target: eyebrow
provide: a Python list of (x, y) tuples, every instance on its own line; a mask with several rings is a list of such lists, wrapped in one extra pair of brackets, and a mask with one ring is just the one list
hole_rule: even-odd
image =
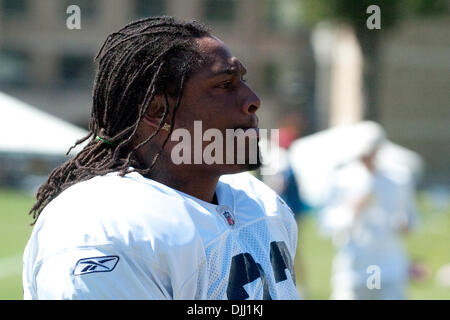
[(216, 72), (214, 72), (212, 76), (215, 77), (220, 76), (225, 74), (227, 75), (231, 75), (240, 73), (241, 70), (242, 74), (246, 74), (247, 73), (247, 69), (241, 64), (240, 63), (236, 66), (237, 65), (227, 65)]

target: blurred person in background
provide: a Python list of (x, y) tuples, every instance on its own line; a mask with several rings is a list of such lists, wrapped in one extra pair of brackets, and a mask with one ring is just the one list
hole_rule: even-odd
[(387, 299), (391, 300), (405, 299), (409, 275), (409, 260), (408, 255), (401, 242), (401, 235), (417, 225), (418, 217), (415, 202), (411, 173), (406, 168), (379, 166), (377, 160), (378, 152), (385, 139), (385, 134), (380, 126), (366, 135), (355, 132), (353, 144), (355, 148), (360, 148), (359, 157), (337, 169), (332, 176), (324, 205), (319, 215), (322, 230), (331, 235), (337, 251), (333, 261), (332, 274), (332, 299), (378, 299)]

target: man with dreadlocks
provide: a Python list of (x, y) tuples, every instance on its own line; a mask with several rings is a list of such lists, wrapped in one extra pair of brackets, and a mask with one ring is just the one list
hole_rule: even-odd
[(170, 16), (148, 18), (133, 22), (108, 36), (96, 58), (98, 68), (94, 85), (91, 117), (88, 135), (76, 143), (89, 142), (78, 154), (53, 171), (44, 185), (38, 190), (36, 203), (31, 210), (34, 220), (34, 228), (24, 254), (23, 282), (25, 299), (298, 299), (293, 264), (297, 240), (297, 227), (290, 209), (273, 191), (246, 171), (258, 168), (261, 163), (252, 164), (245, 158), (245, 163), (173, 163), (171, 153), (176, 145), (172, 136), (178, 128), (193, 134), (196, 121), (201, 121), (204, 129), (215, 129), (222, 133), (229, 129), (256, 130), (258, 123), (256, 112), (260, 106), (260, 100), (244, 81), (245, 68), (223, 43), (198, 22), (179, 22)]

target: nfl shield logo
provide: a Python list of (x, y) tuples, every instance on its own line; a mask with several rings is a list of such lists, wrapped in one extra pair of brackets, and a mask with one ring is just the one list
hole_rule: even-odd
[(223, 212), (223, 215), (227, 221), (230, 226), (232, 226), (236, 223), (235, 222), (231, 214), (227, 211)]
[(218, 206), (217, 209), (218, 213), (221, 214), (224, 219), (225, 219), (229, 226), (234, 226), (235, 224), (235, 220), (230, 207), (226, 206)]

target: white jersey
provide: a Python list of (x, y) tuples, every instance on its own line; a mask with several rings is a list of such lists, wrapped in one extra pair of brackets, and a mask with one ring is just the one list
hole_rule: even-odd
[(293, 264), (297, 241), (297, 225), (290, 209), (270, 188), (248, 173), (221, 176), (216, 189), (219, 206), (208, 203), (133, 172), (123, 177), (113, 174), (96, 177), (68, 188), (47, 205), (38, 219), (24, 253), (23, 281), (24, 299), (298, 299)]

